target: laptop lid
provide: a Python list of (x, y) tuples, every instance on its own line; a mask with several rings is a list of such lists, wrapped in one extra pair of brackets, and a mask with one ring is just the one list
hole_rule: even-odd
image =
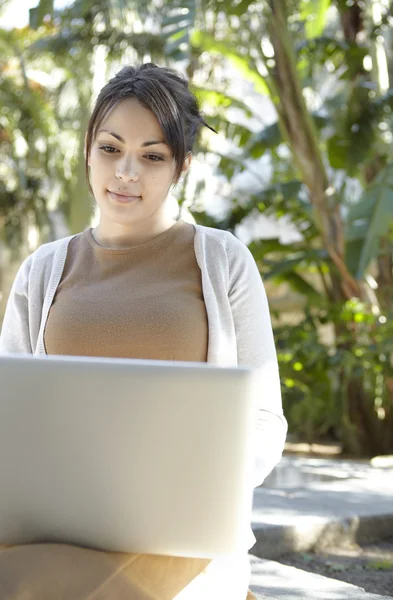
[(254, 466), (253, 443), (256, 411), (254, 374), (246, 368), (229, 368), (197, 363), (55, 356), (41, 357), (15, 355), (0, 357), (0, 543), (61, 542), (114, 551), (205, 557), (246, 550), (251, 516)]

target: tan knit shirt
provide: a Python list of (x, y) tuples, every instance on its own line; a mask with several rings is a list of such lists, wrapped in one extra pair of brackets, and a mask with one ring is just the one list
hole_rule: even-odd
[(95, 242), (90, 228), (73, 238), (70, 243), (63, 275), (50, 310), (45, 330), (44, 339), (47, 354), (192, 361), (203, 362), (207, 361), (208, 329), (206, 310), (202, 292), (201, 272), (196, 260), (194, 248), (195, 228), (190, 224), (179, 221), (167, 231), (150, 241), (127, 249), (109, 249), (101, 247)]

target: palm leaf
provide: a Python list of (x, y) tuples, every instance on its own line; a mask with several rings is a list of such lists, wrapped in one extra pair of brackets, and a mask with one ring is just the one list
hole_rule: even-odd
[(207, 33), (197, 30), (192, 33), (191, 40), (192, 44), (205, 50), (210, 52), (214, 52), (222, 55), (224, 59), (227, 59), (245, 79), (253, 83), (256, 91), (264, 95), (270, 95), (270, 91), (263, 76), (258, 71), (250, 55), (242, 57), (236, 47), (224, 41), (217, 41), (212, 36)]
[(196, 7), (195, 0), (173, 0), (164, 4), (163, 13), (163, 17), (160, 24), (161, 34), (166, 41), (165, 46), (165, 54), (170, 58), (178, 61), (183, 60), (188, 58), (190, 53), (190, 32), (195, 25), (196, 11)]
[(286, 275), (291, 272), (294, 272), (299, 267), (306, 264), (311, 264), (324, 262), (327, 258), (327, 254), (325, 251), (317, 249), (311, 249), (298, 252), (286, 259), (279, 261), (272, 261), (265, 259), (264, 262), (268, 267), (268, 272), (265, 278), (275, 278), (279, 276)]
[(215, 89), (212, 89), (195, 85), (190, 85), (190, 89), (197, 97), (201, 103), (205, 103), (209, 105), (209, 107), (216, 109), (233, 107), (241, 109), (247, 117), (252, 117), (252, 112), (248, 106), (242, 101), (229, 95)]
[(347, 241), (346, 250), (346, 262), (351, 269), (353, 275), (359, 279), (363, 277), (369, 264), (378, 254), (381, 239), (388, 234), (393, 224), (393, 164), (388, 164), (365, 191), (360, 201), (350, 209), (347, 220), (347, 226), (346, 237)]
[(288, 284), (292, 290), (303, 295), (307, 297), (308, 300), (314, 303), (321, 300), (321, 293), (317, 290), (307, 281), (299, 274), (295, 272), (290, 272), (280, 278), (276, 278), (277, 283), (284, 282)]
[(42, 23), (46, 15), (53, 15), (54, 9), (54, 0), (40, 0), (37, 7), (29, 9), (29, 15), (30, 27), (37, 30)]
[(267, 239), (255, 241), (251, 242), (248, 246), (254, 257), (258, 261), (263, 261), (267, 254), (276, 253), (288, 254), (290, 246), (281, 243), (278, 238), (273, 238), (271, 239)]
[[(284, 141), (281, 132), (278, 122), (277, 121), (267, 126), (264, 129), (253, 136), (249, 144), (245, 149), (253, 158), (257, 158), (263, 155), (266, 150), (273, 149), (280, 145)], [(317, 129), (320, 130), (327, 126), (330, 121), (326, 116), (323, 116), (316, 112), (311, 114)]]
[(259, 158), (269, 149), (276, 148), (283, 140), (278, 122), (276, 122), (266, 127), (260, 132), (254, 135), (247, 147), (245, 149), (250, 155), (253, 158)]

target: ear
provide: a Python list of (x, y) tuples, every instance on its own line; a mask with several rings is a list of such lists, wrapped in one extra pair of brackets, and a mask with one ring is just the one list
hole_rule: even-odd
[(190, 167), (192, 160), (192, 154), (190, 151), (186, 156), (185, 160), (183, 164), (182, 173), (182, 175), (185, 175), (188, 171)]

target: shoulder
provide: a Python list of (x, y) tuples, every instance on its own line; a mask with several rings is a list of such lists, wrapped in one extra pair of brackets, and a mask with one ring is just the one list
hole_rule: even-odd
[(194, 224), (194, 226), (198, 235), (210, 241), (216, 242), (223, 246), (230, 245), (234, 242), (236, 243), (238, 242), (242, 243), (230, 232), (225, 230), (217, 229), (212, 227)]
[(199, 244), (204, 247), (204, 252), (206, 267), (216, 273), (217, 269), (222, 270), (228, 274), (228, 287), (230, 294), (235, 290), (239, 291), (250, 290), (264, 294), (264, 289), (259, 269), (253, 255), (247, 246), (230, 232), (204, 226), (196, 225), (197, 236), (200, 238)]
[(40, 274), (49, 274), (53, 266), (58, 262), (62, 263), (65, 259), (69, 242), (75, 236), (70, 236), (41, 245), (24, 260), (21, 265), (18, 272), (18, 277), (24, 279), (40, 276)]
[(224, 251), (228, 258), (229, 262), (237, 261), (251, 263), (255, 262), (253, 257), (250, 251), (246, 245), (234, 235), (228, 231), (200, 225), (196, 224), (195, 227), (197, 235), (204, 243), (206, 247), (212, 247), (213, 250), (219, 247)]
[(48, 243), (43, 244), (36, 249), (29, 258), (33, 269), (44, 270), (51, 269), (55, 264), (64, 262), (66, 257), (69, 243), (75, 236), (71, 235)]
[(58, 252), (62, 250), (66, 251), (69, 243), (74, 236), (69, 236), (47, 243), (41, 245), (33, 252), (31, 256), (32, 260), (37, 262), (41, 262), (53, 259)]

